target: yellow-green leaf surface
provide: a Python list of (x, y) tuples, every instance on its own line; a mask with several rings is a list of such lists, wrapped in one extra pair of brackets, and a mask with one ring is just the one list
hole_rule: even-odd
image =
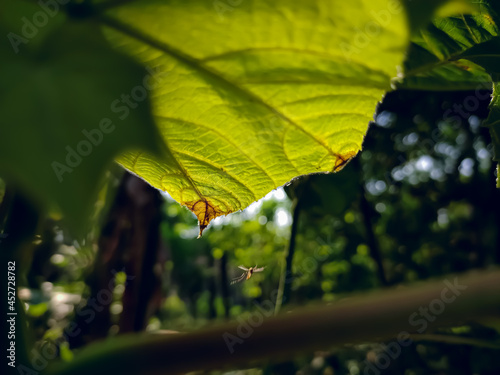
[(160, 67), (166, 73), (160, 89), (155, 91), (152, 100), (156, 122), (171, 153), (169, 157), (160, 160), (143, 153), (130, 153), (119, 159), (121, 164), (190, 209), (197, 215), (202, 231), (214, 217), (240, 210), (299, 175), (340, 170), (361, 148), (364, 137), (378, 102), (390, 87), (390, 83), (403, 59), (409, 38), (404, 9), (396, 0), (353, 0), (349, 1), (315, 0), (287, 1), (242, 0), (236, 7), (235, 2), (187, 0), (171, 1), (148, 0), (129, 3), (109, 10), (102, 20), (106, 25), (106, 34), (111, 43), (148, 65)]

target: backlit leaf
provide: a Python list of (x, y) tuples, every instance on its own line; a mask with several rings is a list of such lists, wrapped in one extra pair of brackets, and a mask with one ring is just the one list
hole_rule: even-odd
[(166, 73), (161, 87), (153, 95), (153, 115), (171, 154), (161, 160), (144, 153), (129, 153), (119, 159), (120, 163), (195, 212), (200, 222), (200, 233), (214, 217), (240, 210), (297, 176), (311, 173), (339, 171), (359, 151), (376, 106), (390, 86), (391, 79), (396, 76), (398, 65), (402, 63), (409, 36), (404, 9), (398, 2), (382, 0), (324, 1), (278, 1), (248, 0), (232, 6), (225, 2), (174, 1), (146, 0), (112, 8), (103, 20), (106, 24), (106, 34), (112, 43), (141, 62), (160, 67)]

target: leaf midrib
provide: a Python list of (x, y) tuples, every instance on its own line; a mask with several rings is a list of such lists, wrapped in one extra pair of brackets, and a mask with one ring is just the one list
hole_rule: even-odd
[(127, 25), (111, 17), (104, 15), (98, 17), (103, 24), (149, 45), (175, 58), (193, 69), (203, 72), (214, 78), (251, 101), (259, 104), (272, 113), (279, 116), (283, 120), (304, 133), (328, 151), (333, 156), (342, 160), (345, 160), (341, 155), (335, 152), (326, 144), (283, 113), (266, 102), (260, 97), (249, 91), (245, 88), (212, 70), (208, 67), (201, 63), (201, 61), (190, 56), (162, 42), (156, 41), (138, 30)]

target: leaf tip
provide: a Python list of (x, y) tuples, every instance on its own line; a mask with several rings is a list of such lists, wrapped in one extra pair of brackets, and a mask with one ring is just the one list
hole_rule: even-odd
[(182, 203), (185, 205), (197, 216), (200, 230), (199, 232), (198, 239), (201, 237), (204, 230), (209, 224), (211, 220), (215, 219), (216, 217), (228, 214), (229, 212), (225, 212), (212, 203), (206, 199), (200, 199), (195, 201), (186, 202)]

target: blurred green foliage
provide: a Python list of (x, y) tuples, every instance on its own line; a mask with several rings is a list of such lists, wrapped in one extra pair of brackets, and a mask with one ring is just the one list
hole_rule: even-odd
[[(488, 112), (486, 99), (476, 111), (460, 121), (452, 122), (443, 117), (448, 107), (463, 100), (469, 93), (430, 93), (399, 91), (386, 96), (365, 141), (365, 151), (340, 173), (308, 176), (274, 192), (245, 211), (216, 220), (197, 241), (197, 221), (189, 211), (165, 196), (160, 232), (165, 254), (162, 287), (164, 297), (157, 311), (149, 318), (148, 331), (188, 331), (220, 321), (246, 317), (263, 301), (269, 300), (278, 287), (290, 234), (292, 199), (305, 199), (296, 235), (291, 298), (286, 309), (320, 300), (330, 302), (340, 300), (348, 293), (419, 280), (474, 268), (487, 268), (500, 262), (499, 237), (498, 192), (493, 189), (494, 167), (491, 162), (491, 145), (487, 131), (479, 125)], [(20, 290), (37, 341), (58, 338), (89, 291), (83, 281), (91, 274), (96, 252), (97, 229), (82, 243), (77, 243), (53, 220), (48, 220), (35, 251), (35, 260), (28, 276), (29, 284)], [(500, 371), (500, 362), (493, 349), (436, 342), (416, 341), (381, 374), (469, 373), (494, 374)], [(248, 374), (258, 373), (351, 374), (363, 373), (366, 362), (382, 349), (379, 343), (325, 348), (324, 352), (306, 355), (289, 362), (264, 365), (263, 370), (248, 370)], [(437, 330), (439, 334), (496, 341), (499, 337), (496, 331), (475, 322), (461, 327)], [(240, 275), (239, 266), (266, 266), (264, 272), (253, 275), (247, 282), (231, 285), (229, 280)], [(100, 193), (101, 200), (112, 200), (113, 192), (120, 180), (120, 175), (108, 174), (107, 192)], [(60, 350), (61, 358), (68, 360), (73, 353), (64, 342)], [(112, 315), (120, 316), (120, 294), (116, 294)], [(374, 251), (379, 252), (385, 281), (381, 276)], [(109, 331), (111, 335), (120, 334), (117, 326)], [(100, 216), (106, 217), (108, 210), (103, 209)], [(96, 226), (103, 220), (96, 218)], [(99, 206), (110, 206), (100, 201)]]

